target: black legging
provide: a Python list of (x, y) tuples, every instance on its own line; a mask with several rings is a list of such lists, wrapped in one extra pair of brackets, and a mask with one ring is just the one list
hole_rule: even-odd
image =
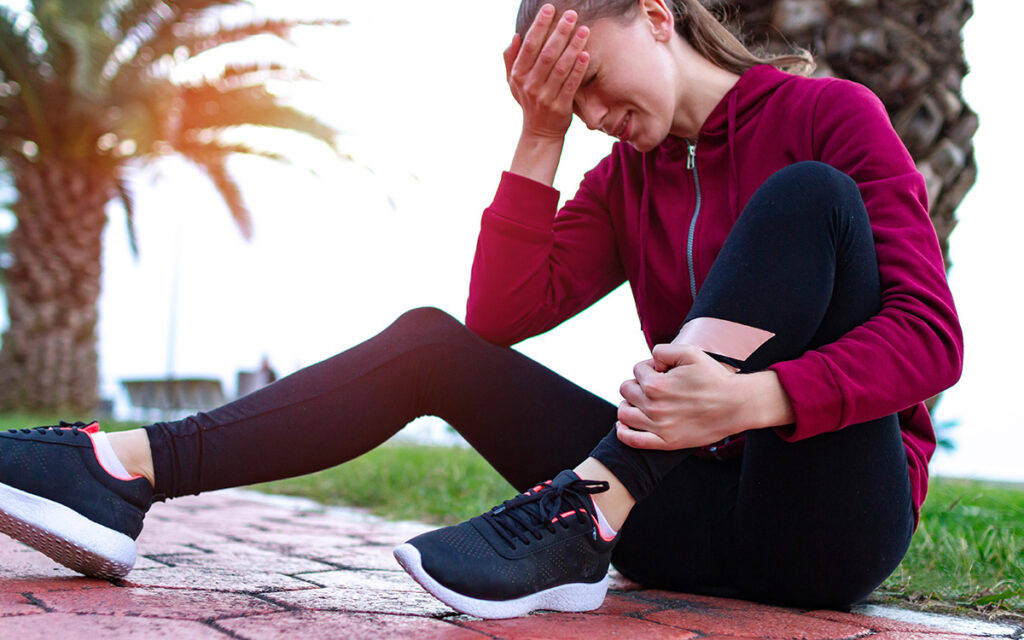
[[(692, 457), (686, 452), (652, 452), (627, 448), (608, 433), (616, 418), (616, 407), (513, 350), (488, 344), (441, 310), (419, 309), (406, 313), (372, 339), (211, 412), (146, 427), (153, 450), (158, 499), (300, 475), (339, 464), (378, 446), (415, 417), (434, 414), (446, 420), (519, 491), (576, 465), (591, 453), (615, 473), (640, 501), (630, 515), (612, 561), (622, 573), (644, 584), (684, 591), (744, 597), (781, 605), (845, 607), (866, 597), (902, 560), (914, 528), (906, 457), (895, 415), (793, 443), (785, 442), (769, 429), (748, 432), (743, 457), (723, 462)], [(688, 317), (717, 317), (771, 331), (777, 334), (738, 367), (748, 373), (834, 340), (875, 313), (880, 301), (877, 268), (869, 223), (855, 183), (840, 172), (818, 163), (801, 163), (778, 172), (757, 191), (733, 228)]]

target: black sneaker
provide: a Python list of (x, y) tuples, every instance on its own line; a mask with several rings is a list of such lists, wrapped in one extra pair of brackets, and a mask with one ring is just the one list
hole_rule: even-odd
[(62, 423), (58, 426), (0, 432), (0, 531), (40, 551), (60, 564), (86, 575), (116, 580), (126, 575), (134, 565), (136, 554), (135, 540), (141, 531), (143, 518), (152, 501), (152, 489), (148, 480), (141, 477), (122, 479), (107, 473), (98, 460), (89, 434), (99, 431), (98, 423)]
[(505, 618), (525, 615), (533, 610), (588, 611), (601, 606), (607, 590), (609, 561), (618, 536), (608, 541), (600, 535), (590, 494), (607, 491), (608, 483), (581, 480), (573, 471), (560, 472), (554, 480), (538, 486), (469, 521), (420, 535), (394, 549), (395, 557), (405, 570), (432, 595), (460, 612), (483, 618)]

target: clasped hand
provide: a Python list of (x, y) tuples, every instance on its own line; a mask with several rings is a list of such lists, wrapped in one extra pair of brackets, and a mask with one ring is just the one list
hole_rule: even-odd
[(660, 344), (653, 349), (652, 358), (639, 363), (634, 368), (634, 378), (621, 384), (620, 391), (623, 398), (618, 410), (617, 434), (620, 441), (634, 448), (672, 450), (709, 445), (743, 430), (740, 415), (745, 393), (741, 387), (744, 376), (733, 373), (694, 345)]

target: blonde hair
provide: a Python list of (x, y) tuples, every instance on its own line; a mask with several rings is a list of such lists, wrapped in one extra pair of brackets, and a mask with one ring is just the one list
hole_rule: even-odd
[[(807, 50), (795, 47), (793, 53), (774, 55), (759, 55), (749, 49), (698, 0), (662, 0), (674, 17), (675, 29), (699, 54), (720, 68), (739, 74), (756, 65), (769, 64), (787, 72), (808, 76), (816, 68), (813, 58)], [(627, 20), (635, 17), (639, 0), (523, 0), (520, 6), (516, 27), (517, 33), (524, 35), (534, 20), (541, 6), (546, 3), (553, 4), (559, 13), (572, 9), (579, 14), (581, 22), (591, 22), (601, 18), (615, 18)]]

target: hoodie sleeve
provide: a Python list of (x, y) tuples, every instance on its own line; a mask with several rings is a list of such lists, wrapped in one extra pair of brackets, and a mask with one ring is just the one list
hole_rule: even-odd
[(963, 341), (935, 232), (928, 216), (925, 182), (893, 128), (879, 99), (865, 87), (851, 82), (833, 81), (821, 94), (814, 112), (812, 148), (815, 158), (847, 173), (858, 183), (871, 223), (876, 248), (882, 296), (880, 313), (833, 343), (772, 366), (790, 398), (797, 419), (795, 424), (778, 430), (784, 439), (797, 440), (907, 409), (953, 385), (961, 374)]
[(547, 331), (600, 299), (625, 280), (603, 191), (608, 183), (611, 161), (607, 159), (587, 174), (574, 198), (558, 211), (559, 192), (551, 187), (512, 173), (504, 172), (492, 204), (484, 211), (472, 270), (466, 318), (466, 326), (488, 341), (506, 346)]

